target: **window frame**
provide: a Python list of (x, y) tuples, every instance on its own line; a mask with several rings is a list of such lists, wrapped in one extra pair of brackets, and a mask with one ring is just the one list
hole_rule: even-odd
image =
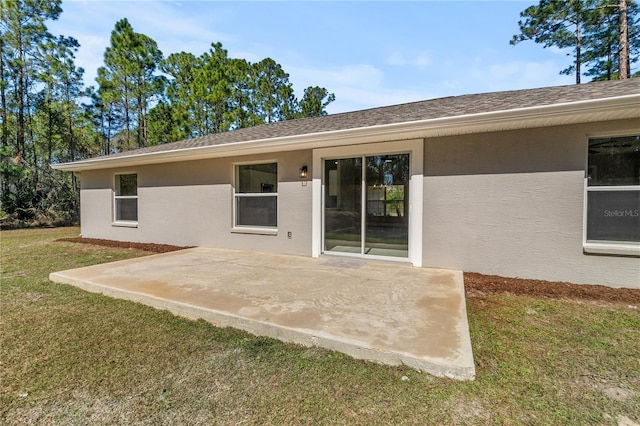
[(640, 192), (640, 185), (599, 185), (589, 186), (589, 144), (590, 140), (597, 139), (638, 136), (640, 133), (640, 129), (632, 132), (626, 132), (618, 134), (612, 133), (588, 135), (586, 139), (586, 149), (583, 202), (583, 236), (582, 241), (584, 254), (614, 255), (640, 257), (640, 242), (613, 241), (597, 240), (588, 240), (587, 235), (588, 217), (589, 213), (588, 208), (588, 201), (589, 193), (595, 192), (630, 191), (636, 191)]
[[(280, 210), (279, 203), (279, 189), (280, 185), (279, 176), (279, 172), (280, 166), (277, 160), (273, 159), (265, 159), (252, 161), (232, 163), (233, 170), (232, 221), (232, 227), (231, 232), (236, 233), (266, 235), (278, 235), (278, 222), (279, 218), (278, 211)], [(241, 225), (237, 223), (238, 205), (239, 198), (256, 198), (258, 197), (275, 197), (276, 201), (276, 226), (270, 226), (246, 225)], [(239, 167), (249, 165), (261, 165), (264, 164), (276, 164), (276, 180), (277, 188), (275, 192), (269, 192), (259, 193), (255, 192), (247, 193), (238, 191), (239, 187)]]
[[(113, 201), (112, 206), (112, 226), (129, 227), (138, 227), (139, 216), (138, 205), (139, 207), (138, 199), (139, 201), (138, 187), (139, 189), (138, 180), (139, 174), (134, 171), (122, 172), (114, 173), (113, 177), (112, 198)], [(136, 200), (136, 220), (128, 220), (118, 219), (117, 200), (134, 199)], [(117, 195), (118, 191), (118, 176), (122, 176), (125, 175), (136, 175), (136, 195), (132, 196), (127, 196)]]

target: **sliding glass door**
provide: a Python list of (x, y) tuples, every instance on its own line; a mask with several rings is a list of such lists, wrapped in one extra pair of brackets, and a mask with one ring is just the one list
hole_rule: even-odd
[(364, 254), (384, 256), (408, 257), (408, 219), (409, 171), (409, 155), (404, 153), (399, 155), (376, 156), (366, 157), (366, 172), (365, 176), (366, 188), (366, 218)]
[(324, 160), (324, 251), (334, 253), (347, 253), (372, 256), (408, 257), (409, 154), (393, 154)]
[(324, 234), (325, 251), (331, 251), (351, 253), (361, 253), (362, 249), (362, 157), (350, 158), (325, 161), (325, 177)]

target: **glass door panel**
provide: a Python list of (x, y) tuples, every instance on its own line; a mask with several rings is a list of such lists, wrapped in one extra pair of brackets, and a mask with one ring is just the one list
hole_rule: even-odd
[(333, 252), (340, 252), (362, 254), (362, 157), (334, 160), (325, 160), (325, 189), (324, 212), (324, 251)]
[(366, 204), (365, 202), (366, 216), (364, 254), (369, 255), (401, 257), (408, 257), (409, 166), (409, 154), (399, 154), (397, 155), (371, 156), (365, 158), (366, 166)]

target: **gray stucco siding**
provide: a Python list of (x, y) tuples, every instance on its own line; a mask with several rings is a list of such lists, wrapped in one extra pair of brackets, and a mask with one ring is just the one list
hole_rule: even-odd
[(425, 141), (423, 265), (457, 269), (497, 275), (624, 287), (640, 287), (640, 259), (633, 257), (585, 254), (583, 250), (584, 184), (588, 136), (608, 134), (614, 135), (637, 131), (637, 124), (632, 120), (621, 121), (429, 139)]
[[(132, 168), (86, 171), (82, 173), (81, 216), (82, 236), (90, 238), (102, 238), (126, 241), (204, 246), (291, 254), (310, 255), (311, 203), (311, 185), (302, 183), (298, 175), (299, 168), (305, 164), (311, 168), (311, 150), (306, 150), (246, 157), (236, 157), (141, 166)], [(278, 161), (278, 235), (264, 235), (233, 232), (233, 193), (234, 163), (261, 161)], [(138, 173), (138, 227), (126, 227), (113, 224), (113, 177), (115, 173)], [(287, 238), (290, 231), (293, 238)]]
[[(424, 139), (422, 227), (422, 266), (457, 269), (470, 272), (578, 283), (640, 288), (640, 259), (636, 257), (585, 254), (583, 247), (584, 189), (588, 137), (629, 134), (640, 132), (636, 119), (475, 134)], [(210, 247), (312, 256), (313, 183), (299, 179), (299, 168), (306, 164), (312, 177), (312, 149), (295, 151), (139, 166), (131, 168), (82, 171), (81, 217), (83, 237)], [(242, 234), (233, 229), (233, 209), (234, 163), (278, 161), (278, 235)], [(138, 227), (123, 227), (113, 225), (113, 174), (135, 172), (138, 176)]]

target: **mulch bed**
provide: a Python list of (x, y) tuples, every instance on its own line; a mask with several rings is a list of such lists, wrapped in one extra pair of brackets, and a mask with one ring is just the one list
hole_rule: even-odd
[(464, 279), (465, 287), (468, 297), (479, 296), (490, 294), (510, 294), (552, 298), (557, 299), (572, 299), (593, 300), (640, 305), (640, 289), (614, 288), (598, 285), (575, 284), (563, 282), (552, 282), (540, 280), (515, 278), (507, 278), (498, 276), (464, 272)]
[[(504, 277), (464, 272), (464, 279), (465, 289), (468, 297), (475, 297), (494, 294), (509, 294), (560, 299), (574, 299), (591, 300), (640, 305), (640, 289), (613, 288), (597, 285), (581, 285), (563, 282), (552, 282), (540, 280)], [(90, 244), (119, 248), (128, 248), (141, 250), (154, 253), (165, 253), (190, 248), (186, 247), (161, 244), (127, 242), (78, 237), (80, 238), (63, 238), (56, 241)]]
[(66, 242), (79, 243), (103, 246), (118, 248), (132, 249), (136, 249), (154, 253), (164, 253), (186, 249), (192, 247), (186, 247), (163, 244), (142, 243), (115, 241), (111, 240), (78, 237), (74, 238), (62, 238), (55, 241)]

